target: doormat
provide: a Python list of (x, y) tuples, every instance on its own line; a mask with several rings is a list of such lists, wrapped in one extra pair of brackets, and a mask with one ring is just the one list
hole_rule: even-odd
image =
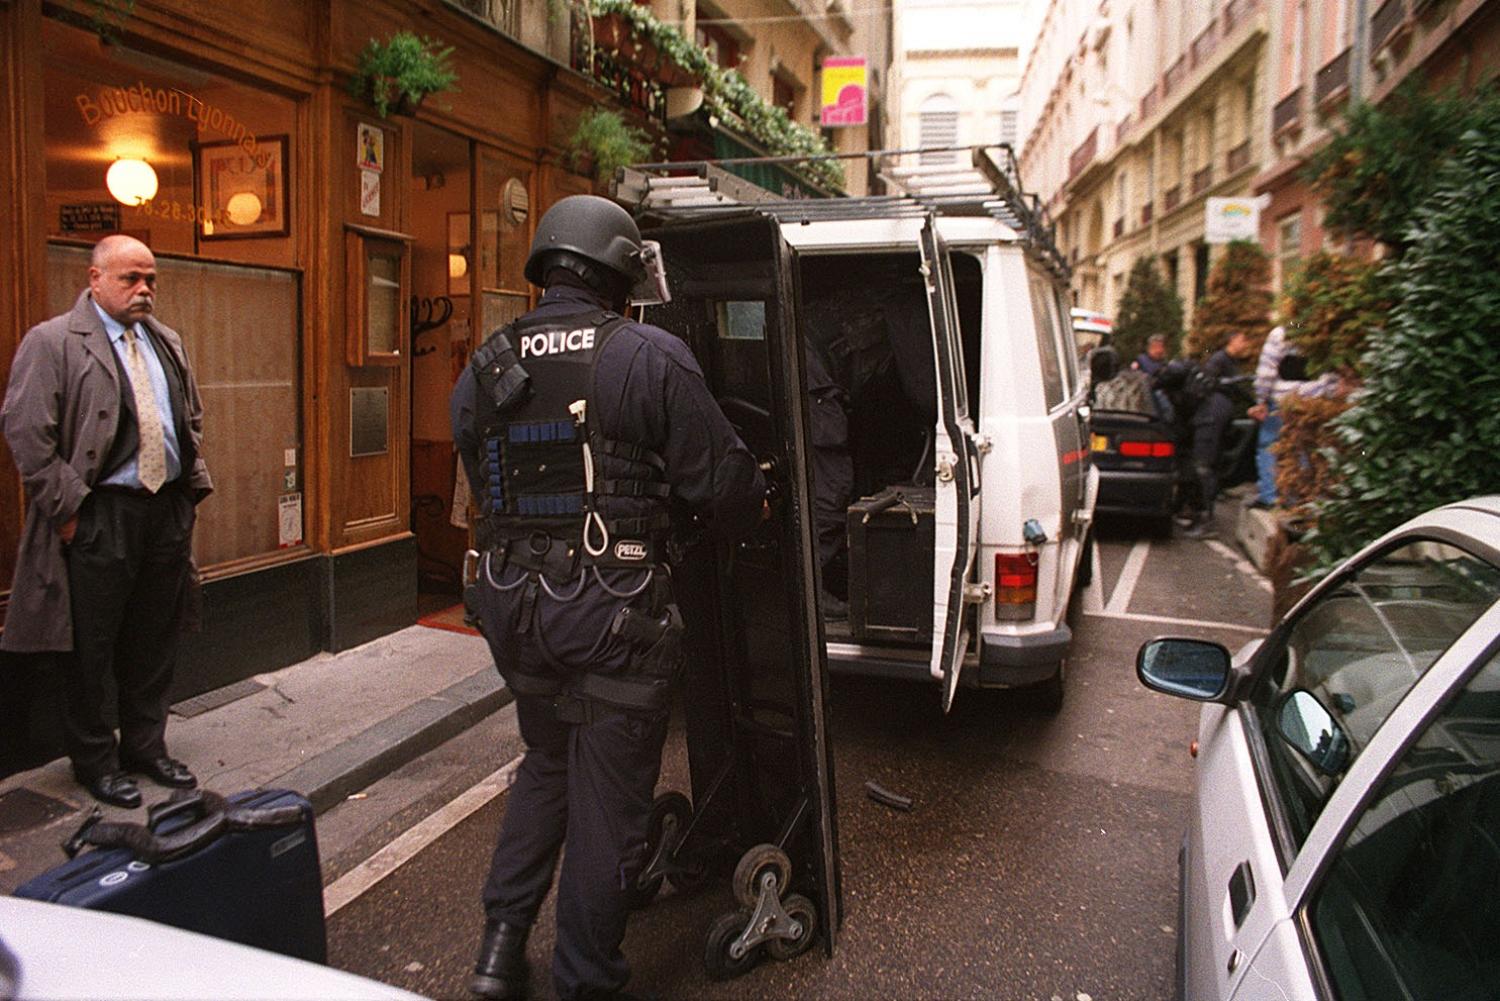
[(74, 808), (63, 802), (24, 788), (16, 788), (0, 794), (0, 834), (10, 834), (41, 826), (73, 812)]
[(480, 635), (478, 631), (464, 623), (464, 606), (460, 603), (439, 611), (431, 613), (418, 619), (418, 625), (476, 636)]
[(174, 704), (170, 706), (170, 712), (182, 718), (189, 718), (220, 707), (265, 689), (265, 685), (252, 679), (245, 679), (240, 681), (193, 697)]

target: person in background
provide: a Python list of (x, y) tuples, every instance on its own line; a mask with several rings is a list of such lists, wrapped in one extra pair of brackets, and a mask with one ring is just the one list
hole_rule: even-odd
[(1145, 351), (1138, 355), (1132, 365), (1133, 368), (1143, 371), (1149, 376), (1156, 377), (1167, 362), (1167, 348), (1165, 335), (1159, 334), (1153, 334), (1148, 339)]
[(1278, 325), (1269, 333), (1260, 353), (1254, 379), (1255, 405), (1249, 409), (1248, 415), (1259, 422), (1256, 459), (1257, 477), (1257, 493), (1250, 506), (1257, 509), (1269, 509), (1277, 506), (1276, 461), (1272, 448), (1279, 437), (1282, 424), (1280, 405), (1287, 396), (1320, 397), (1330, 395), (1338, 389), (1342, 381), (1336, 373), (1327, 373), (1314, 380), (1307, 380), (1305, 361), (1289, 344), (1284, 326)]
[(1234, 415), (1235, 406), (1230, 394), (1230, 382), (1238, 373), (1240, 363), (1249, 359), (1254, 344), (1246, 332), (1236, 331), (1222, 348), (1213, 353), (1203, 365), (1199, 375), (1211, 388), (1190, 416), (1192, 473), (1197, 495), (1177, 522), (1187, 537), (1200, 538), (1212, 533), (1214, 506), (1218, 491), (1217, 465), (1223, 448), (1225, 433)]
[[(197, 784), (186, 764), (167, 756), (165, 731), (176, 644), (195, 583), (190, 553), (196, 505), (213, 490), (201, 452), (203, 413), (198, 387), (179, 335), (154, 318), (157, 275), (154, 256), (144, 242), (115, 234), (94, 245), (87, 288), (70, 311), (28, 330), (15, 354), (0, 421), (26, 489), (27, 511), (1, 647), (11, 652), (58, 652), (63, 673), (65, 746), (76, 778), (98, 801), (124, 808), (138, 807), (143, 799), (131, 773), (141, 773), (161, 785), (186, 789)], [(119, 739), (105, 720), (105, 681), (111, 677), (117, 688)]]

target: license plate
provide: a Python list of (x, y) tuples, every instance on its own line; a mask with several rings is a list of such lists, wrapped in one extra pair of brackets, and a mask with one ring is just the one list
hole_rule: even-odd
[(1109, 441), (1107, 436), (1096, 434), (1091, 434), (1091, 450), (1095, 452), (1105, 452), (1109, 450)]

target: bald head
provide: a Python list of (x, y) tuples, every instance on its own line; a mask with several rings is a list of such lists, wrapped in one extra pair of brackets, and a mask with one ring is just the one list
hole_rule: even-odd
[(90, 289), (94, 300), (103, 311), (119, 322), (128, 326), (150, 315), (154, 310), (156, 271), (154, 256), (146, 245), (133, 237), (112, 234), (100, 240), (93, 250), (89, 272)]

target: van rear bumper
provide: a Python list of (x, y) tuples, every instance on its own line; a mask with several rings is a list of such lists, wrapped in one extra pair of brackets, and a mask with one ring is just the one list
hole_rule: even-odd
[(1002, 633), (982, 633), (978, 680), (980, 687), (1029, 685), (1045, 681), (1055, 673), (1072, 640), (1071, 630), (1065, 623), (1047, 631), (1014, 635)]
[[(1070, 628), (1064, 624), (1053, 629), (1016, 635), (1003, 633), (981, 634), (978, 664), (972, 654), (967, 659), (959, 683), (965, 687), (1012, 687), (1039, 683), (1050, 678), (1065, 655), (1072, 639)], [(931, 649), (926, 647), (896, 648), (869, 647), (831, 641), (828, 645), (828, 667), (834, 673), (919, 681), (934, 681), (929, 664)]]

